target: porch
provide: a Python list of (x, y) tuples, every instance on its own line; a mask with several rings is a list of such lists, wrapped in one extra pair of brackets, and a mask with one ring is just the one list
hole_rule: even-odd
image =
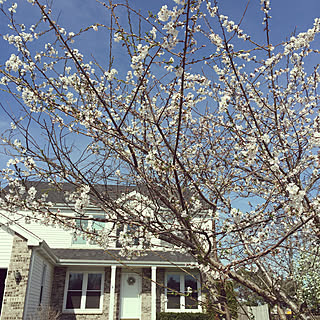
[[(51, 305), (55, 310), (62, 310), (61, 320), (82, 320), (97, 319), (120, 320), (156, 320), (157, 312), (201, 312), (201, 307), (200, 280), (191, 274), (191, 268), (189, 276), (184, 274), (179, 267), (185, 268), (191, 263), (190, 258), (180, 254), (175, 254), (174, 268), (172, 262), (160, 261), (159, 257), (151, 255), (120, 262), (105, 260), (107, 253), (103, 252), (103, 257), (87, 260), (82, 259), (87, 253), (92, 256), (93, 252), (81, 252), (84, 250), (77, 250), (77, 257), (72, 257), (71, 252), (61, 251), (54, 253), (59, 257), (60, 265), (55, 267), (54, 274), (54, 281), (52, 286)], [(188, 296), (176, 294), (176, 292), (185, 292), (190, 291)], [(166, 289), (169, 285), (172, 290)], [(187, 311), (186, 306), (190, 307)]]

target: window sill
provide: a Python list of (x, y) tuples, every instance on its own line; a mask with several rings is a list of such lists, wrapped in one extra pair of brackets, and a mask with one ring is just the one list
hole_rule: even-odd
[(102, 314), (103, 312), (103, 310), (101, 309), (65, 309), (61, 311), (63, 312), (61, 313), (66, 314)]
[(202, 313), (202, 309), (200, 308), (196, 309), (165, 309), (165, 312), (170, 313), (170, 312), (177, 313)]

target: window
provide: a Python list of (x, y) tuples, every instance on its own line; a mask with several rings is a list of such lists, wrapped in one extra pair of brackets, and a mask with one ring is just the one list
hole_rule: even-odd
[(167, 300), (166, 307), (166, 311), (175, 312), (183, 311), (186, 312), (197, 312), (201, 311), (200, 298), (201, 298), (200, 289), (200, 284), (198, 275), (173, 272), (166, 274), (166, 294)]
[[(77, 229), (84, 230), (86, 230), (88, 227), (88, 220), (77, 219), (76, 221), (76, 225)], [(74, 235), (74, 236), (72, 240), (72, 244), (85, 244), (87, 243), (86, 238), (78, 235)]]
[(65, 291), (64, 304), (64, 312), (89, 313), (98, 313), (102, 312), (103, 287), (104, 279), (104, 273), (94, 272), (68, 272), (66, 279)]
[(47, 265), (45, 264), (43, 264), (42, 274), (41, 279), (40, 294), (39, 299), (39, 307), (42, 304), (43, 300), (43, 294), (44, 286), (45, 282), (46, 274)]
[[(95, 221), (91, 221), (91, 224), (90, 229), (94, 232), (98, 232), (104, 229), (105, 225), (105, 222)], [(94, 218), (106, 219), (105, 218), (104, 216), (96, 216)]]
[[(104, 222), (95, 221), (91, 220), (85, 220), (80, 218), (76, 220), (76, 225), (78, 229), (82, 230), (86, 230), (88, 229), (93, 232), (97, 232), (103, 230), (105, 226)], [(72, 242), (73, 245), (86, 245), (88, 242), (86, 238), (82, 236), (78, 235), (74, 235)], [(105, 217), (101, 215), (95, 215), (90, 217), (95, 218), (97, 218), (104, 219)]]
[(137, 227), (135, 226), (127, 225), (123, 225), (117, 229), (116, 236), (116, 248), (122, 248), (122, 247), (127, 245), (132, 246), (132, 245), (137, 246), (139, 245), (139, 238), (135, 236), (135, 232), (137, 231)]

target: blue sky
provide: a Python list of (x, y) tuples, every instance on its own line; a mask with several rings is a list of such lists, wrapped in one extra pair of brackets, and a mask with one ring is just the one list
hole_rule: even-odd
[[(297, 33), (306, 30), (312, 26), (314, 18), (320, 16), (320, 0), (275, 0), (271, 2), (271, 13), (272, 17), (271, 24), (271, 42), (275, 44), (285, 40), (295, 29)], [(75, 31), (92, 24), (97, 23), (106, 24), (109, 19), (109, 15), (105, 9), (94, 0), (52, 0), (53, 13), (60, 25), (64, 27), (68, 32)], [(90, 31), (85, 39), (77, 43), (77, 47), (86, 54), (89, 55), (88, 61), (91, 53), (99, 59), (100, 63), (107, 64), (108, 34)], [(252, 35), (253, 39), (259, 41), (264, 38), (262, 19), (263, 15), (259, 9), (260, 5), (260, 0), (251, 0), (245, 17), (241, 25), (245, 32)], [(237, 23), (241, 18), (248, 1), (249, 0), (219, 0), (220, 12), (230, 17)], [(16, 16), (18, 21), (25, 23), (28, 28), (39, 16), (34, 7), (24, 0), (19, 0), (17, 12)], [(143, 13), (147, 13), (148, 9), (155, 14), (164, 3), (170, 7), (176, 4), (171, 0), (151, 0), (147, 1), (143, 0), (128, 0), (130, 5)], [(14, 47), (9, 47), (6, 42), (2, 39), (2, 35), (8, 33), (7, 21), (0, 15), (0, 63), (2, 66), (14, 51)], [(0, 92), (0, 101), (9, 112), (16, 112), (17, 108), (16, 102), (6, 94)], [(9, 126), (10, 122), (5, 114), (0, 109), (0, 133)], [(5, 158), (0, 153), (0, 167), (4, 166), (6, 162)], [(119, 12), (121, 19), (126, 19), (125, 11)], [(4, 5), (4, 9), (7, 11), (9, 0)]]

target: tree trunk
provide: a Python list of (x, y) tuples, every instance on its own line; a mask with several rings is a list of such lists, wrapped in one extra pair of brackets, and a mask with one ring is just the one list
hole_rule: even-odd
[(277, 310), (280, 320), (284, 320), (288, 319), (286, 317), (286, 315), (282, 308), (278, 305), (277, 306)]

